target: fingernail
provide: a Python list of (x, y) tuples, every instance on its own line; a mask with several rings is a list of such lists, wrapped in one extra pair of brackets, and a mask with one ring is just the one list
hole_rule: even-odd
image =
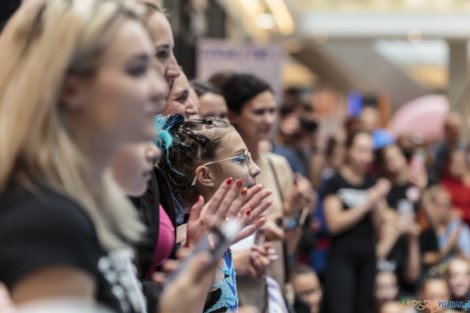
[(251, 209), (247, 209), (246, 214), (248, 217), (251, 213)]
[(246, 187), (244, 187), (241, 192), (242, 195), (246, 195), (248, 188)]
[(201, 195), (198, 195), (196, 202), (199, 202), (201, 199)]
[(243, 185), (243, 180), (242, 179), (238, 179), (236, 182), (237, 186), (240, 187)]
[(228, 185), (232, 185), (231, 184), (233, 180), (231, 176), (230, 178), (227, 179), (226, 182)]

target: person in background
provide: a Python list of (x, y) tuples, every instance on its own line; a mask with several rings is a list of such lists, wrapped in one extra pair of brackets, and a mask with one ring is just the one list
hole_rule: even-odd
[(445, 166), (449, 163), (450, 152), (457, 149), (465, 149), (465, 144), (462, 138), (463, 128), (463, 122), (461, 117), (459, 113), (455, 112), (450, 112), (446, 117), (444, 124), (444, 138), (432, 149), (435, 162), (434, 161), (434, 166), (430, 169), (431, 173), (430, 177), (433, 184), (438, 183), (444, 174), (446, 170)]
[(398, 279), (394, 271), (380, 271), (375, 275), (374, 296), (374, 302), (375, 312), (380, 312), (380, 308), (387, 302), (394, 301), (398, 300), (399, 290)]
[(226, 102), (223, 96), (220, 91), (219, 91), (209, 83), (197, 80), (193, 80), (191, 84), (197, 95), (199, 100), (200, 107), (200, 111), (199, 113), (202, 118), (216, 118), (223, 119), (228, 121), (228, 110)]
[[(296, 294), (300, 299), (302, 301), (307, 304), (308, 310), (306, 313), (319, 313), (322, 300), (323, 296), (323, 291), (319, 281), (318, 277), (314, 271), (309, 267), (305, 265), (299, 264), (292, 266), (293, 271), (291, 277), (292, 285)], [(296, 304), (296, 312), (300, 313), (299, 310)], [(299, 302), (296, 298), (296, 303)]]
[(318, 151), (317, 143), (318, 123), (313, 101), (312, 100), (312, 91), (303, 89), (295, 91), (295, 88), (289, 88), (284, 93), (284, 101), (280, 109), (279, 133), (275, 142), (272, 142), (272, 152), (284, 156), (295, 173), (299, 173), (305, 177), (310, 177), (312, 170), (310, 165), (314, 164), (313, 160), (314, 154)]
[[(436, 276), (431, 276), (425, 279), (422, 285), (421, 289), (419, 293), (419, 299), (423, 301), (428, 300), (433, 302), (436, 301), (450, 301), (450, 292), (447, 284), (444, 278), (434, 275)], [(428, 307), (425, 307), (423, 312), (428, 313), (442, 313), (446, 311), (446, 309), (437, 310), (437, 311)]]
[(382, 213), (386, 208), (385, 198), (390, 188), (390, 183), (384, 179), (377, 181), (367, 173), (373, 159), (372, 142), (371, 134), (361, 131), (349, 135), (346, 141), (346, 153), (345, 162), (334, 176), (327, 183), (325, 187), (324, 211), (328, 229), (332, 236), (331, 243), (328, 253), (328, 263), (326, 271), (326, 297), (329, 313), (336, 313), (363, 312), (371, 307), (376, 262), (375, 237), (374, 225), (379, 225)]
[(363, 108), (359, 116), (359, 129), (368, 133), (371, 134), (377, 129), (378, 125), (378, 117), (379, 119), (377, 108), (374, 107), (369, 105), (364, 107)]
[(379, 259), (386, 260), (394, 265), (400, 284), (402, 290), (409, 293), (414, 293), (415, 285), (419, 278), (421, 273), (420, 247), (419, 244), (420, 228), (417, 222), (417, 207), (420, 202), (421, 195), (427, 183), (427, 177), (425, 169), (415, 170), (409, 167), (402, 151), (395, 145), (390, 145), (380, 149), (376, 152), (378, 168), (380, 173), (392, 183), (391, 188), (386, 198), (388, 207), (393, 210), (388, 213), (386, 223), (381, 229), (381, 234), (384, 238), (384, 242), (376, 248)]
[(456, 255), (468, 258), (470, 255), (470, 231), (468, 227), (459, 217), (452, 213), (451, 208), (451, 201), (449, 193), (442, 186), (433, 186), (427, 191), (423, 197), (424, 208), (426, 209), (437, 237), (440, 254), (439, 252), (438, 262), (447, 260)]
[(199, 117), (199, 109), (198, 104), (195, 100), (190, 97), (191, 89), (192, 89), (189, 83), (185, 74), (182, 71), (179, 76), (174, 80), (169, 93), (165, 109), (161, 113), (162, 115), (167, 116), (178, 114), (182, 114), (186, 119), (195, 119)]
[(467, 153), (465, 150), (453, 150), (449, 152), (449, 157), (447, 169), (442, 178), (440, 183), (448, 192), (450, 194), (452, 205), (457, 211), (462, 220), (468, 225), (470, 225), (470, 168), (468, 164)]
[[(450, 260), (447, 265), (447, 269), (445, 273), (445, 278), (449, 287), (450, 293), (450, 300), (455, 301), (462, 301), (466, 304), (470, 299), (470, 267), (469, 260), (464, 258), (459, 257), (455, 257)], [(458, 311), (464, 311), (463, 308)]]

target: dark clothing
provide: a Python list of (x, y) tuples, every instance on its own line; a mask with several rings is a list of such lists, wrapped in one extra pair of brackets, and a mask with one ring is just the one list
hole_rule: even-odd
[[(330, 195), (336, 195), (342, 203), (344, 210), (348, 210), (361, 204), (366, 200), (368, 189), (375, 185), (376, 179), (368, 176), (362, 184), (358, 186), (353, 185), (346, 181), (338, 171), (326, 184), (324, 192), (325, 198)], [(373, 249), (374, 245), (374, 232), (370, 213), (368, 213), (354, 226), (340, 234), (332, 235), (332, 248), (349, 249), (352, 242), (353, 243), (361, 242)]]
[[(328, 263), (326, 271), (326, 299), (328, 303), (328, 309), (330, 313), (364, 313), (371, 304), (376, 261), (375, 255), (374, 232), (370, 213), (368, 213), (355, 225), (340, 234), (333, 235), (328, 254)], [(368, 189), (374, 185), (376, 180), (370, 176), (366, 177), (363, 183), (359, 185), (350, 184), (338, 171), (325, 185), (325, 196), (336, 195), (340, 200), (344, 210), (350, 210), (366, 201)]]
[[(405, 274), (408, 258), (408, 241), (405, 235), (401, 235), (398, 239), (386, 258), (387, 262), (392, 266), (393, 270), (397, 276), (401, 292), (403, 296), (415, 295), (416, 290), (416, 284), (410, 284), (405, 279)], [(390, 208), (395, 210), (400, 214), (412, 214), (417, 212), (416, 202), (412, 201), (412, 197), (411, 193), (416, 192), (420, 192), (412, 185), (408, 183), (401, 185), (393, 184), (386, 198), (387, 203)]]
[(117, 312), (146, 312), (144, 299), (140, 286), (133, 271), (132, 258), (132, 253), (131, 249), (113, 251), (109, 253), (102, 247), (98, 239), (94, 226), (87, 213), (76, 203), (65, 195), (60, 194), (48, 187), (36, 185), (33, 193), (18, 184), (11, 183), (0, 198), (0, 281), (4, 282), (9, 289), (13, 288), (19, 281), (31, 274), (47, 267), (65, 265), (84, 271), (94, 278), (97, 285), (96, 300)]
[(150, 269), (157, 246), (159, 229), (159, 203), (163, 207), (174, 225), (176, 225), (175, 218), (175, 214), (169, 185), (165, 177), (159, 169), (155, 166), (155, 170), (151, 174), (146, 193), (141, 197), (135, 198), (131, 198), (131, 200), (138, 211), (142, 222), (145, 226), (147, 233), (143, 241), (136, 246), (136, 261), (138, 272), (138, 276), (142, 283), (145, 296), (147, 298), (148, 312), (154, 312), (158, 304), (158, 300), (162, 292), (162, 287), (158, 286), (150, 279), (145, 278)]
[(146, 192), (142, 197), (130, 198), (134, 205), (137, 209), (142, 222), (145, 225), (147, 233), (144, 240), (136, 247), (136, 256), (138, 272), (138, 276), (140, 279), (144, 279), (149, 271), (153, 260), (158, 239), (159, 227), (159, 205), (160, 203), (171, 220), (174, 226), (176, 225), (175, 216), (175, 212), (171, 196), (170, 187), (163, 174), (158, 168), (156, 168), (151, 174), (151, 178), (148, 183), (148, 187)]

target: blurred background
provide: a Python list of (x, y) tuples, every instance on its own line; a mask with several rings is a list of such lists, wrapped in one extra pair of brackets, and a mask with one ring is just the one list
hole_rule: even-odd
[[(306, 89), (315, 91), (311, 93), (316, 112), (326, 121), (326, 127), (334, 128), (334, 120), (354, 111), (363, 104), (376, 106), (380, 112), (381, 127), (389, 128), (395, 112), (409, 102), (426, 95), (424, 106), (440, 112), (454, 110), (465, 116), (469, 115), (467, 103), (470, 98), (468, 90), (468, 39), (470, 35), (470, 1), (462, 0), (162, 0), (174, 30), (176, 43), (176, 56), (189, 77), (205, 79), (215, 72), (228, 68), (237, 71), (250, 71), (267, 79), (275, 88), (278, 95), (289, 89), (299, 93)], [(427, 127), (441, 129), (442, 119), (438, 118), (432, 126), (427, 119)], [(418, 130), (416, 135), (427, 137), (427, 135)], [(418, 114), (411, 109), (404, 114)]]

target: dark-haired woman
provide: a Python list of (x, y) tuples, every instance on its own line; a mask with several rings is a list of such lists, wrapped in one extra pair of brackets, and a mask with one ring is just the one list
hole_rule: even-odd
[(224, 119), (228, 121), (228, 110), (226, 102), (221, 92), (214, 87), (210, 83), (202, 81), (194, 80), (191, 84), (197, 95), (199, 99), (199, 115), (203, 118), (208, 118), (206, 117)]
[(385, 209), (385, 197), (390, 187), (388, 181), (384, 180), (377, 181), (367, 173), (373, 158), (372, 138), (367, 132), (356, 132), (349, 135), (346, 141), (346, 147), (345, 162), (326, 184), (325, 189), (324, 212), (328, 228), (332, 236), (332, 241), (329, 251), (326, 275), (326, 296), (329, 313), (359, 313), (366, 312), (370, 309), (376, 263), (373, 218), (377, 220), (379, 216), (378, 210)]
[[(225, 80), (221, 88), (228, 105), (230, 121), (239, 132), (254, 160), (262, 170), (257, 180), (273, 191), (271, 198), (272, 204), (268, 211), (268, 221), (265, 229), (266, 239), (272, 242), (273, 247), (277, 252), (279, 259), (271, 267), (267, 273), (282, 287), (285, 296), (287, 293), (284, 287), (287, 280), (287, 256), (294, 251), (300, 238), (300, 227), (294, 227), (286, 232), (274, 222), (275, 221), (295, 214), (304, 208), (313, 205), (313, 193), (309, 182), (304, 178), (294, 176), (287, 162), (283, 157), (270, 153), (261, 153), (258, 146), (261, 141), (270, 139), (278, 113), (278, 108), (272, 90), (268, 84), (255, 76), (250, 74), (233, 74)], [(266, 309), (265, 299), (261, 292), (263, 288), (261, 284), (256, 290), (251, 290), (244, 296), (246, 304), (254, 305), (261, 311)], [(248, 278), (243, 284), (248, 288), (255, 285), (255, 280)], [(283, 244), (283, 239), (287, 243), (285, 248)]]

